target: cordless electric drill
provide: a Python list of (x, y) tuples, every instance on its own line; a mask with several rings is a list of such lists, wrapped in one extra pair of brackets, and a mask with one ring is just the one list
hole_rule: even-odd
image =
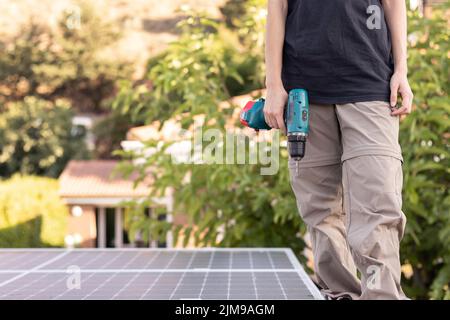
[[(303, 89), (293, 89), (289, 92), (287, 104), (284, 111), (284, 119), (287, 131), (288, 149), (290, 156), (296, 161), (300, 160), (304, 157), (306, 140), (309, 130), (309, 105), (307, 92)], [(271, 128), (265, 121), (263, 111), (265, 100), (263, 97), (255, 101), (251, 101), (247, 102), (240, 115), (240, 120), (242, 124), (256, 130), (270, 130)]]

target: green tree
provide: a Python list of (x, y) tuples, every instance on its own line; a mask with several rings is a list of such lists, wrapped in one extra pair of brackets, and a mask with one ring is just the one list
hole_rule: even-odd
[(67, 23), (78, 17), (72, 17), (70, 12), (63, 13), (55, 30), (32, 22), (23, 26), (21, 31), (11, 38), (0, 38), (0, 102), (21, 100), (28, 96), (36, 96), (42, 99), (51, 100), (63, 97), (69, 99), (74, 107), (83, 111), (97, 112), (102, 111), (102, 104), (113, 95), (116, 80), (130, 75), (130, 67), (123, 61), (119, 61), (106, 57), (103, 51), (120, 38), (120, 32), (111, 22), (105, 22), (102, 18), (86, 0), (78, 2), (80, 9), (80, 19), (79, 24)]
[[(79, 12), (63, 12), (59, 18), (57, 26), (53, 28), (31, 22), (23, 26), (21, 31), (11, 38), (0, 38), (0, 112), (1, 124), (0, 176), (9, 176), (15, 172), (53, 176), (57, 176), (71, 157), (82, 157), (87, 156), (85, 148), (80, 143), (79, 128), (72, 128), (69, 116), (73, 116), (76, 112), (103, 113), (110, 111), (107, 107), (115, 93), (117, 80), (129, 77), (131, 73), (131, 65), (125, 61), (119, 61), (113, 56), (107, 54), (107, 50), (120, 39), (121, 33), (118, 27), (101, 16), (89, 1), (79, 0), (74, 3), (79, 6)], [(95, 157), (110, 157), (111, 150), (117, 147), (128, 127), (132, 125), (128, 115), (113, 113), (102, 120), (95, 130), (98, 135), (94, 152)], [(73, 111), (72, 113), (58, 99), (64, 99)], [(51, 119), (47, 112), (56, 118)], [(39, 142), (33, 139), (44, 139)], [(71, 129), (75, 136), (70, 135)], [(41, 126), (42, 119), (46, 120)]]
[(27, 97), (23, 102), (9, 102), (0, 115), (0, 177), (9, 177), (15, 173), (43, 175), (51, 177), (57, 177), (71, 158), (78, 158), (88, 156), (84, 141), (84, 130), (80, 127), (72, 126), (72, 119), (73, 113), (67, 103), (61, 100), (53, 102), (38, 99), (34, 97)]

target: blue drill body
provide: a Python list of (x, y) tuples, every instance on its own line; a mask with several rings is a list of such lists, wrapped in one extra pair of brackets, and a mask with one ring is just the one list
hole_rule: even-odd
[[(285, 108), (284, 116), (287, 132), (289, 155), (296, 160), (300, 160), (305, 155), (305, 148), (306, 138), (309, 132), (309, 104), (307, 92), (303, 89), (292, 89), (289, 93), (287, 104)], [(265, 99), (261, 98), (256, 101), (249, 101), (242, 111), (240, 117), (241, 123), (256, 130), (270, 130), (271, 128), (265, 121), (263, 112)]]

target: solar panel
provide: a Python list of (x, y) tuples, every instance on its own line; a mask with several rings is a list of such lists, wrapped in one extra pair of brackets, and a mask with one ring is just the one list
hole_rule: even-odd
[(0, 299), (165, 299), (258, 299), (322, 299), (321, 294), (306, 274), (290, 248), (229, 248), (173, 249), (141, 249), (0, 249)]

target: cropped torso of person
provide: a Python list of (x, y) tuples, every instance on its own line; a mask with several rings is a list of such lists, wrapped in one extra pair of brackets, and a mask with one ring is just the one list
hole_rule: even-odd
[(308, 90), (310, 101), (314, 103), (330, 104), (380, 100), (389, 102), (390, 88), (389, 83), (394, 69), (389, 31), (384, 16), (381, 0), (289, 0), (286, 22), (283, 52), (282, 79), (284, 87), (288, 91), (294, 88), (304, 88)]

